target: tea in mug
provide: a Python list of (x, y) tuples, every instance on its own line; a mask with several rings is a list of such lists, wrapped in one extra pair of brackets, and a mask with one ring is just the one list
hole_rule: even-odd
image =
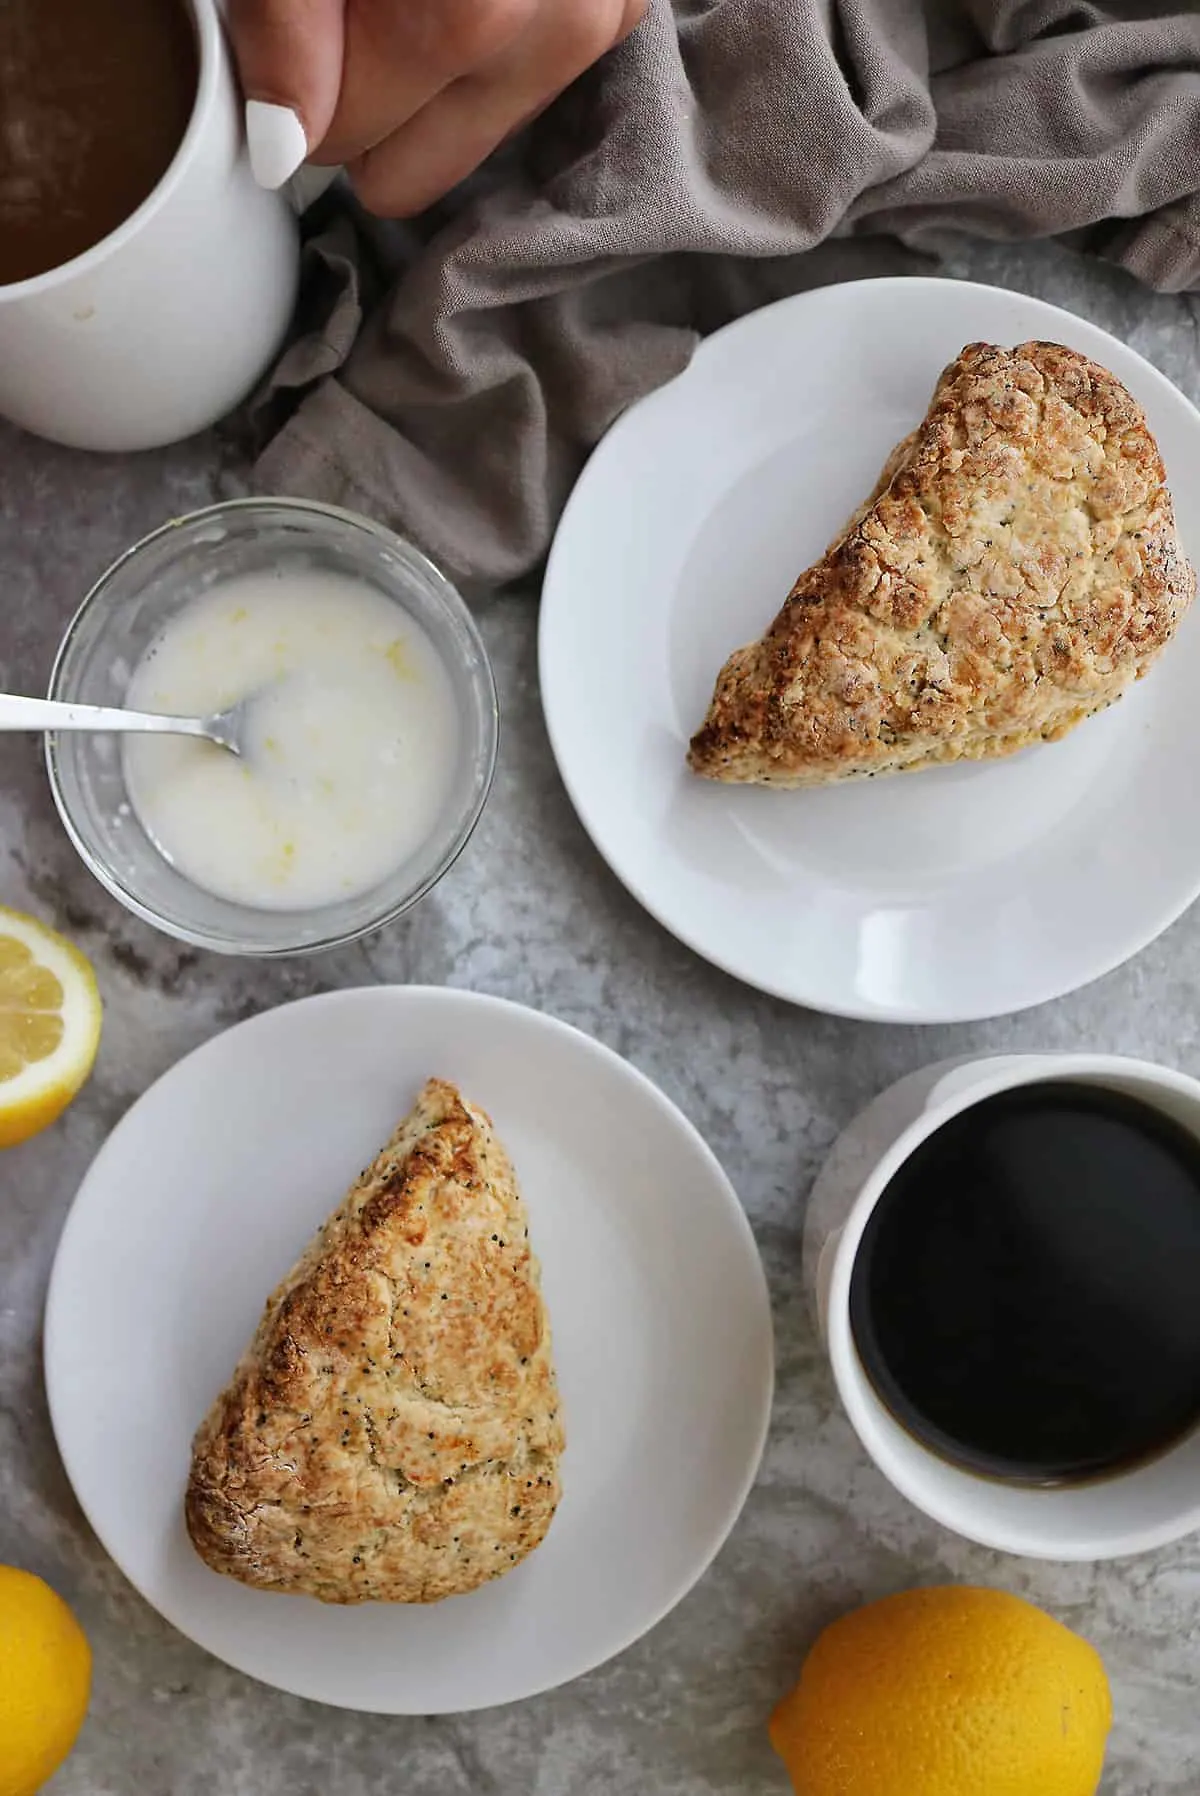
[(171, 164), (186, 131), (197, 94), (199, 66), (195, 27), (183, 0), (0, 0), (0, 286), (45, 273), (79, 256), (113, 232), (148, 198)]
[(1162, 1112), (1124, 1093), (1088, 1084), (1049, 1081), (1018, 1087), (969, 1107), (934, 1132), (895, 1173), (870, 1217), (853, 1269), (850, 1320), (859, 1358), (878, 1396), (907, 1433), (947, 1460), (986, 1476), (1046, 1486), (1104, 1476), (1166, 1450), (1200, 1421), (1200, 1140)]

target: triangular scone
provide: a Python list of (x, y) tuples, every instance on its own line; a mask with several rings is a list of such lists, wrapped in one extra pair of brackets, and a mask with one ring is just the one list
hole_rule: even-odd
[(250, 1585), (342, 1603), (373, 1601), (424, 1603), (467, 1591), (508, 1570), (543, 1541), (559, 1499), (558, 1461), (564, 1444), (547, 1319), (523, 1204), (510, 1163), (487, 1118), (447, 1082), (430, 1080), (415, 1108), (269, 1300), (253, 1342), (196, 1436), (186, 1500), (186, 1524), (197, 1551), (212, 1568)]
[(1161, 457), (1139, 405), (1111, 373), (1061, 344), (1030, 342), (1013, 349), (972, 344), (944, 371), (925, 420), (893, 453), (875, 493), (817, 564), (801, 576), (763, 640), (733, 653), (721, 672), (706, 720), (692, 741), (688, 758), (693, 771), (715, 780), (797, 787), (1000, 755), (1058, 737), (1118, 697), (1169, 640), (1194, 595), (1195, 577), (1179, 544)]

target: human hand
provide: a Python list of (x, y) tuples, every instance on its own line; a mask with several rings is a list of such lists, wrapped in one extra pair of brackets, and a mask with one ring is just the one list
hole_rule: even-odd
[(503, 142), (636, 26), (649, 0), (229, 0), (229, 27), (247, 100), (252, 165), (263, 185), (280, 186), (309, 154), (323, 164), (345, 164), (363, 205), (380, 215), (402, 217), (420, 212), (470, 174)]

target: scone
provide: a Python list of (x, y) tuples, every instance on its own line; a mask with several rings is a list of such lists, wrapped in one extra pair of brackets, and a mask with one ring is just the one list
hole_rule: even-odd
[(564, 1445), (548, 1323), (525, 1212), (511, 1164), (487, 1117), (444, 1080), (429, 1080), (415, 1108), (270, 1298), (253, 1341), (196, 1436), (186, 1499), (186, 1525), (197, 1551), (212, 1569), (263, 1589), (309, 1595), (330, 1603), (388, 1602), (426, 1603), (471, 1590), (513, 1567), (543, 1541), (559, 1499), (559, 1458)]
[(801, 576), (763, 640), (733, 653), (720, 673), (707, 718), (690, 743), (691, 769), (713, 780), (799, 787), (1005, 754), (1059, 737), (1121, 695), (1169, 641), (1195, 593), (1195, 576), (1181, 549), (1160, 454), (1139, 405), (1113, 374), (1062, 344), (1030, 342), (1013, 349), (972, 344), (944, 371), (923, 424), (893, 451), (876, 491), (816, 565)]

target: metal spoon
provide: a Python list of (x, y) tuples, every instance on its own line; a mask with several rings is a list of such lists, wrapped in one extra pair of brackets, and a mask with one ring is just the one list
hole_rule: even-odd
[(254, 702), (255, 694), (224, 711), (204, 718), (182, 717), (0, 694), (0, 731), (87, 731), (101, 733), (160, 733), (203, 738), (240, 757), (245, 751), (245, 720), (249, 706)]

